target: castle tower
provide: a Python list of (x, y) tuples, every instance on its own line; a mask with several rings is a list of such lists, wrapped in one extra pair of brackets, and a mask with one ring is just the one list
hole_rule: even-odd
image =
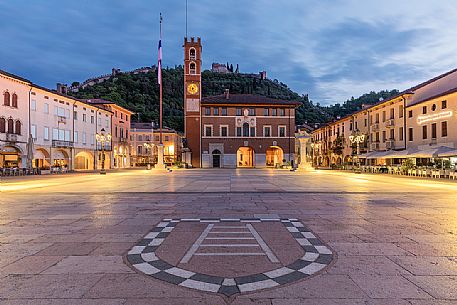
[(186, 136), (188, 146), (192, 153), (192, 160), (191, 162), (193, 167), (201, 167), (201, 94), (201, 53), (202, 49), (200, 36), (196, 39), (192, 36), (189, 42), (186, 36), (184, 40), (184, 112), (185, 138)]

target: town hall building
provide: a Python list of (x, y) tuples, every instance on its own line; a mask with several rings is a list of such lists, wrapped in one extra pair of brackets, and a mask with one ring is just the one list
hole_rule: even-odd
[(299, 102), (268, 98), (263, 96), (250, 94), (231, 94), (228, 89), (220, 95), (202, 98), (201, 91), (201, 57), (202, 47), (200, 38), (184, 39), (184, 84), (185, 134), (187, 145), (191, 152), (191, 166), (207, 168), (213, 167), (242, 168), (276, 167), (294, 161), (295, 139), (295, 108), (299, 106)]

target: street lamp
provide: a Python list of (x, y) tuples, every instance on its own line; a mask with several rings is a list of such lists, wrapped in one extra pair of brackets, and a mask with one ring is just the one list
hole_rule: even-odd
[(360, 143), (366, 142), (365, 141), (366, 136), (363, 134), (362, 134), (357, 130), (353, 135), (349, 136), (349, 140), (351, 141), (351, 144), (356, 144), (357, 150), (356, 154), (357, 160), (357, 166), (359, 170), (360, 168), (360, 157), (359, 159), (360, 151)]
[(153, 148), (154, 144), (152, 143), (144, 143), (143, 146), (147, 149), (145, 150), (150, 150), (150, 154), (151, 156), (148, 156), (149, 161), (148, 164), (148, 169), (150, 169), (151, 158), (152, 155), (153, 157)]
[(96, 133), (96, 138), (97, 142), (100, 142), (102, 147), (102, 167), (99, 173), (103, 175), (107, 173), (106, 172), (104, 164), (105, 160), (105, 143), (111, 141), (111, 134), (109, 133), (105, 134), (105, 130), (103, 127), (100, 132), (101, 133)]

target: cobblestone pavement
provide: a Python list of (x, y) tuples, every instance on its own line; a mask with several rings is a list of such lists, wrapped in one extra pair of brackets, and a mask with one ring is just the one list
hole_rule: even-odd
[[(139, 305), (164, 304), (191, 305), (195, 304), (324, 305), (332, 304), (355, 305), (446, 305), (457, 304), (457, 193), (457, 183), (380, 175), (364, 175), (329, 171), (295, 172), (264, 170), (193, 170), (162, 173), (133, 170), (106, 175), (84, 174), (31, 178), (8, 178), (0, 181), (0, 305), (90, 305)], [(260, 218), (275, 215), (282, 219), (297, 219), (314, 233), (336, 254), (332, 264), (311, 277), (264, 290), (243, 293), (226, 297), (220, 294), (200, 291), (168, 283), (137, 272), (127, 261), (126, 254), (164, 219), (225, 219)], [(253, 225), (279, 259), (285, 254), (275, 250), (261, 226)], [(175, 240), (179, 247), (179, 235)]]

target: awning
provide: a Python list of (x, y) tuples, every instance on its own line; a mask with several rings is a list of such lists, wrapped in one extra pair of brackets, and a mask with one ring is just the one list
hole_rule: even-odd
[(438, 154), (438, 157), (452, 157), (457, 156), (457, 149), (454, 149), (446, 152), (442, 152)]
[(372, 152), (372, 154), (371, 155), (367, 157), (367, 159), (371, 159), (386, 158), (386, 157), (389, 153), (389, 151), (375, 151), (377, 152)]
[(438, 146), (440, 147), (436, 147), (424, 150), (419, 150), (416, 152), (408, 155), (408, 157), (415, 158), (435, 158), (454, 150), (455, 149), (443, 146)]

